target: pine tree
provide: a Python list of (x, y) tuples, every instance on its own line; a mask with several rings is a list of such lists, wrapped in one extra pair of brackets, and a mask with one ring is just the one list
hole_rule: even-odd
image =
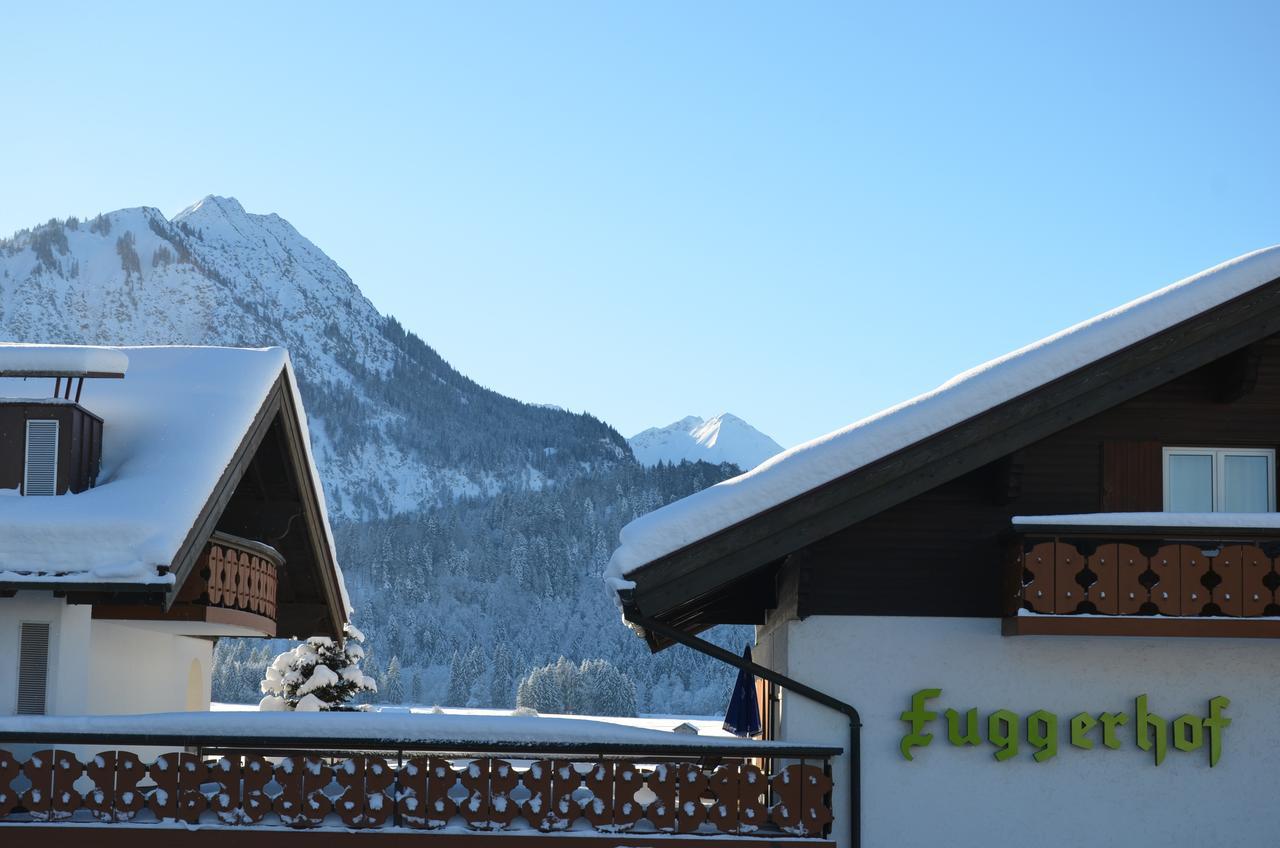
[(473, 645), (464, 658), (464, 679), (469, 681), (465, 702), (461, 706), (472, 707), (485, 706), (488, 702), (489, 689), (486, 679), (486, 663), (484, 655), (479, 645)]
[(447, 706), (465, 706), (469, 696), (472, 681), (465, 677), (466, 671), (462, 657), (456, 649), (453, 653), (450, 665), (450, 678), (447, 699)]
[(505, 642), (499, 642), (495, 651), (492, 663), (492, 673), (490, 690), (489, 705), (496, 707), (510, 707), (512, 703), (513, 691), (516, 682), (514, 660)]
[(402, 704), (405, 700), (405, 694), (402, 679), (400, 662), (398, 656), (393, 655), (387, 667), (384, 679), (383, 691), (387, 702), (393, 704)]
[(359, 663), (364, 657), (362, 632), (349, 623), (344, 627), (345, 643), (341, 646), (328, 637), (312, 637), (291, 650), (278, 655), (267, 668), (265, 678), (259, 685), (264, 695), (258, 707), (263, 711), (283, 710), (314, 711), (343, 709), (342, 705), (360, 692), (377, 692), (377, 684), (360, 670)]

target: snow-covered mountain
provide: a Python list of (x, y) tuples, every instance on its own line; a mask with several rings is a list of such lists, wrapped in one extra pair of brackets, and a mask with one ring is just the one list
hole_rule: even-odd
[[(402, 675), (404, 694), (419, 703), (513, 707), (519, 676), (558, 659), (609, 659), (631, 676), (645, 711), (709, 713), (722, 708), (733, 670), (686, 651), (667, 651), (655, 657), (621, 625), (597, 578), (624, 525), (639, 515), (736, 473), (736, 467), (713, 465), (642, 467), (619, 432), (591, 416), (503, 397), (467, 379), (392, 317), (381, 315), (340, 267), (278, 215), (249, 214), (233, 199), (210, 196), (170, 219), (153, 208), (124, 209), (87, 220), (55, 220), (0, 240), (0, 340), (78, 343), (284, 345), (292, 355), (309, 418), (313, 447), (333, 517), (335, 538), (362, 631), (368, 635), (366, 669), (383, 681)], [(213, 691), (219, 700), (257, 701), (269, 645), (225, 638), (217, 647)], [(734, 647), (750, 636), (737, 630), (724, 638)], [(483, 332), (484, 315), (463, 316)]]
[(85, 221), (53, 221), (0, 241), (0, 340), (77, 343), (283, 345), (290, 350), (313, 422), (314, 448), (324, 475), (331, 510), (347, 518), (385, 517), (466, 496), (492, 495), (507, 488), (534, 488), (605, 465), (631, 461), (623, 438), (593, 417), (522, 403), (482, 388), (450, 367), (436, 352), (389, 317), (381, 315), (337, 264), (278, 215), (248, 214), (235, 199), (209, 196), (170, 219), (153, 207), (123, 209)]
[(627, 439), (637, 460), (647, 466), (654, 466), (660, 462), (677, 463), (683, 460), (696, 461), (700, 460), (716, 464), (727, 462), (734, 464), (745, 470), (750, 469), (783, 450), (773, 439), (757, 430), (745, 421), (729, 413), (705, 419), (696, 416), (689, 416), (662, 428), (650, 428)]

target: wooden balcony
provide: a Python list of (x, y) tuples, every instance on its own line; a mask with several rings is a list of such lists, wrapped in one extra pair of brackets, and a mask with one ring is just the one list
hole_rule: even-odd
[(1107, 525), (1033, 526), (1024, 524), (1010, 547), (1006, 568), (1005, 635), (1048, 634), (1175, 636), (1280, 637), (1280, 531), (1221, 527), (1172, 527)]
[(187, 579), (170, 609), (166, 611), (157, 606), (131, 605), (94, 605), (93, 618), (202, 623), (214, 628), (227, 627), (272, 637), (276, 636), (278, 578), (283, 565), (283, 557), (270, 546), (224, 533), (214, 533), (202, 553), (196, 568)]
[[(238, 845), (325, 844), (365, 833), (377, 845), (431, 842), (482, 846), (520, 834), (560, 845), (593, 846), (690, 845), (711, 836), (717, 844), (828, 845), (832, 819), (830, 759), (841, 749), (696, 737), (640, 731), (648, 737), (672, 737), (669, 744), (646, 742), (477, 741), (476, 737), (415, 741), (329, 733), (329, 738), (217, 734), (44, 732), (26, 723), (0, 730), (0, 778), (0, 844), (78, 844), (143, 846), (204, 841)], [(330, 714), (312, 718), (299, 714), (298, 727), (364, 726), (380, 716)], [(160, 728), (169, 720), (188, 722), (196, 733), (200, 716), (156, 716)], [(433, 716), (417, 715), (401, 719), (429, 730)], [(77, 727), (69, 720), (42, 719), (45, 727)], [(120, 718), (139, 727), (150, 716)], [(567, 720), (531, 719), (552, 728)], [(252, 714), (257, 723), (287, 720)], [(163, 753), (138, 757), (139, 748)], [(634, 729), (618, 728), (625, 739)]]

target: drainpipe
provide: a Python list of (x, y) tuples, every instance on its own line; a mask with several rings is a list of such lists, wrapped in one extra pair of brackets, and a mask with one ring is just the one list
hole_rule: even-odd
[(734, 653), (698, 637), (646, 616), (636, 609), (628, 591), (619, 592), (622, 597), (625, 619), (647, 631), (685, 645), (699, 652), (773, 683), (800, 696), (843, 714), (848, 718), (850, 727), (849, 760), (850, 848), (861, 848), (860, 743), (861, 718), (855, 707), (770, 669), (744, 659)]

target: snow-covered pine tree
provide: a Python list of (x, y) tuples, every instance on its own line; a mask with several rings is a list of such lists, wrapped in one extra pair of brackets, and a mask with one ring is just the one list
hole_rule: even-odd
[(401, 666), (398, 656), (393, 656), (388, 664), (384, 678), (383, 694), (387, 703), (394, 704), (402, 704), (405, 700), (405, 692), (402, 679)]
[(447, 698), (447, 706), (465, 706), (471, 690), (472, 680), (466, 677), (467, 670), (463, 655), (456, 648), (453, 653), (450, 665), (450, 675)]
[(515, 684), (515, 661), (505, 641), (499, 641), (493, 655), (489, 705), (499, 707), (508, 707), (512, 706)]
[(377, 686), (373, 679), (363, 673), (358, 664), (365, 656), (362, 646), (364, 635), (349, 622), (344, 628), (345, 640), (343, 647), (327, 637), (314, 637), (279, 655), (267, 668), (266, 677), (259, 685), (264, 694), (258, 709), (266, 711), (326, 711), (343, 709), (343, 704), (361, 692), (377, 692)]

